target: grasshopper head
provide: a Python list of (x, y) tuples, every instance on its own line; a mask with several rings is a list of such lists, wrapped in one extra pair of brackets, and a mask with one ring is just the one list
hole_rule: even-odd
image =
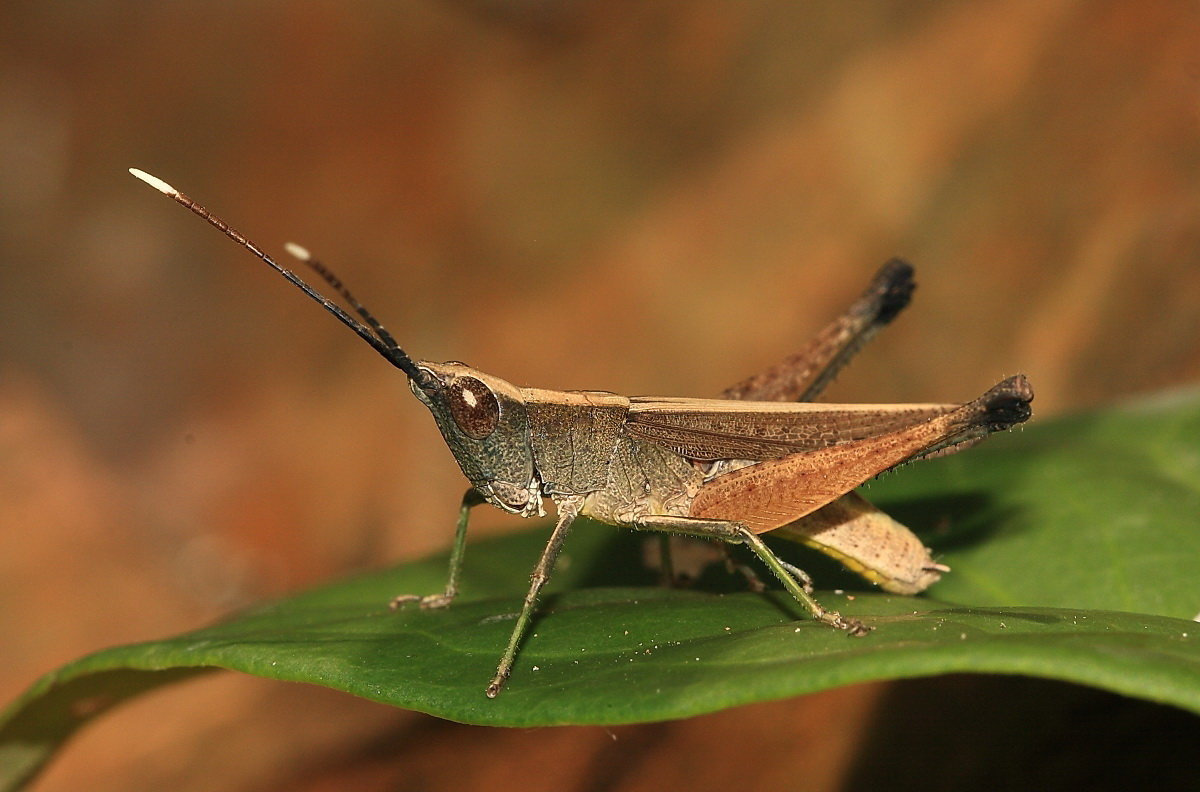
[(525, 403), (518, 388), (501, 379), (478, 371), (458, 362), (436, 363), (423, 361), (416, 364), (422, 376), (409, 379), (414, 393), (431, 411), (443, 436), (467, 478), (489, 502), (506, 511), (527, 516), (543, 514), (539, 482), (535, 474)]

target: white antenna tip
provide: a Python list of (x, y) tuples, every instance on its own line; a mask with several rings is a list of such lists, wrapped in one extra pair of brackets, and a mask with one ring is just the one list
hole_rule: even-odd
[(306, 262), (312, 259), (311, 253), (305, 248), (293, 242), (287, 242), (284, 246), (285, 250), (291, 255), (297, 259)]
[(154, 176), (136, 168), (129, 168), (130, 174), (159, 191), (169, 196), (175, 196), (179, 195), (178, 191), (169, 184)]

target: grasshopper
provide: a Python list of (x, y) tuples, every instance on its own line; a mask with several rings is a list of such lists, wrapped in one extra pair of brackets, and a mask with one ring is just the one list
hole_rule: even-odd
[(356, 319), (194, 200), (151, 175), (131, 168), (131, 173), (193, 212), (258, 257), (342, 322), (408, 377), (413, 394), (429, 409), (471, 487), (462, 498), (446, 587), (439, 594), (396, 596), (391, 606), (447, 607), (457, 596), (470, 509), (485, 502), (520, 517), (544, 516), (547, 497), (558, 510), (552, 534), (531, 575), (531, 584), (486, 695), (493, 699), (504, 686), (547, 580), (573, 523), (581, 516), (637, 530), (683, 535), (749, 547), (815, 620), (857, 636), (871, 629), (816, 602), (807, 574), (776, 556), (760, 536), (773, 530), (821, 548), (887, 590), (915, 594), (948, 569), (935, 563), (916, 537), (852, 491), (872, 477), (915, 459), (952, 453), (1029, 419), (1032, 389), (1023, 375), (1012, 376), (966, 404), (819, 404), (811, 402), (862, 345), (907, 305), (913, 288), (911, 267), (898, 259), (889, 262), (843, 316), (826, 327), (803, 351), (732, 387), (716, 399), (629, 397), (601, 391), (559, 391), (519, 387), (458, 362), (414, 361), (332, 272), (299, 246), (288, 244), (287, 251), (311, 268), (360, 318)]

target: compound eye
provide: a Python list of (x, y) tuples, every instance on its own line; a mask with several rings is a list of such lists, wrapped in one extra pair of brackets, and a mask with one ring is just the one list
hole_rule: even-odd
[(481, 381), (472, 377), (459, 377), (446, 390), (446, 396), (452, 417), (460, 430), (467, 436), (477, 440), (486, 438), (495, 431), (498, 424), (500, 408), (497, 399), (490, 389)]

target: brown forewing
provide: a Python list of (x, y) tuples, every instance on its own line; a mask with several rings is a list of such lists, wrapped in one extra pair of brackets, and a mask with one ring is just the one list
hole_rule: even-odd
[(626, 420), (626, 430), (633, 436), (665, 446), (685, 457), (706, 461), (723, 459), (768, 460), (879, 436), (941, 416), (956, 409), (959, 405), (931, 404), (876, 404), (850, 405), (640, 397), (633, 397)]

